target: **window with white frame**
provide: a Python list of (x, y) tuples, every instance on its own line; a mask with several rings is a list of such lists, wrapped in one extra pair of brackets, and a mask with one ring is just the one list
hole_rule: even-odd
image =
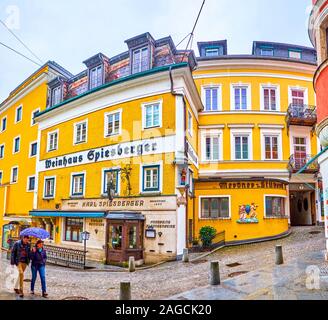
[(82, 196), (84, 195), (85, 179), (85, 174), (83, 173), (79, 173), (81, 174), (72, 174), (71, 183), (71, 196), (75, 197), (78, 196)]
[(289, 50), (289, 58), (296, 59), (301, 59), (302, 57), (302, 52), (300, 51), (293, 50)]
[(205, 51), (205, 56), (208, 57), (219, 56), (220, 54), (220, 48), (206, 48)]
[(51, 151), (57, 150), (58, 148), (58, 131), (56, 131), (48, 133), (48, 142), (47, 144), (48, 148), (48, 152)]
[(276, 135), (269, 135), (265, 134), (264, 137), (265, 156), (265, 160), (278, 160), (279, 158), (279, 137)]
[(20, 106), (16, 109), (15, 122), (16, 123), (17, 123), (21, 121), (22, 120), (22, 116), (23, 108), (24, 107)]
[(122, 114), (121, 110), (119, 111), (106, 114), (105, 115), (105, 135), (106, 137), (120, 134), (121, 130), (122, 123), (121, 117), (122, 119)]
[(85, 143), (87, 140), (87, 121), (83, 121), (83, 122), (78, 123), (74, 125), (74, 144), (78, 144)]
[(150, 62), (149, 49), (148, 47), (149, 46), (134, 50), (132, 56), (132, 72), (133, 74), (149, 70), (150, 68)]
[(16, 137), (15, 139), (14, 137), (13, 148), (13, 152), (14, 154), (19, 152), (20, 150), (20, 137)]
[(218, 161), (220, 158), (220, 138), (221, 137), (212, 135), (205, 138), (205, 145), (206, 143), (205, 149), (206, 147), (205, 160), (208, 161)]
[(18, 181), (18, 167), (13, 167), (11, 170), (11, 183), (17, 183)]
[(276, 196), (265, 196), (265, 217), (270, 218), (278, 218), (285, 217), (286, 215), (285, 208), (285, 199), (284, 197)]
[(106, 195), (108, 191), (108, 185), (111, 180), (112, 182), (115, 187), (115, 194), (118, 195), (119, 193), (119, 176), (120, 170), (118, 169), (105, 169), (107, 170), (103, 170), (103, 182), (102, 191), (103, 195)]
[(53, 177), (48, 177), (50, 178), (45, 178), (44, 183), (44, 198), (46, 198), (50, 199), (54, 198), (55, 194), (55, 178)]
[(144, 128), (146, 129), (150, 128), (159, 127), (161, 126), (161, 104), (159, 103), (153, 103), (155, 104), (144, 105), (144, 118), (143, 120), (144, 124)]
[(59, 86), (57, 87), (53, 89), (52, 88), (51, 97), (51, 105), (54, 106), (60, 103), (61, 101), (61, 95), (62, 89), (61, 91), (61, 86)]
[(221, 219), (225, 218), (226, 219), (230, 217), (230, 201), (229, 197), (203, 197), (205, 198), (200, 198), (201, 204), (201, 218), (204, 219)]
[(303, 89), (291, 89), (291, 103), (295, 106), (304, 106), (306, 104), (305, 97), (305, 90)]
[(251, 147), (251, 135), (247, 133), (233, 133), (232, 141), (233, 143), (232, 144), (233, 160), (250, 160), (252, 159), (251, 152), (252, 152)]
[(93, 89), (98, 87), (102, 85), (103, 83), (103, 69), (102, 65), (100, 65), (89, 70), (89, 89)]
[(220, 111), (222, 107), (221, 107), (220, 103), (221, 105), (220, 99), (221, 101), (221, 88), (218, 86), (208, 87), (203, 88), (205, 111), (208, 112), (213, 112)]
[(193, 136), (193, 117), (191, 112), (189, 110), (188, 113), (188, 132), (190, 136)]
[(237, 111), (248, 110), (250, 107), (250, 101), (249, 86), (247, 85), (233, 85), (232, 88), (233, 88), (232, 97), (232, 106), (233, 110)]
[(29, 178), (28, 176), (27, 187), (27, 191), (30, 192), (35, 190), (35, 183), (36, 181), (35, 176), (30, 176)]
[(36, 124), (36, 120), (35, 119), (37, 115), (40, 111), (40, 109), (37, 109), (33, 111), (31, 115), (31, 124), (32, 126)]
[(30, 144), (30, 157), (35, 157), (37, 155), (38, 147), (38, 146), (37, 142), (34, 142)]
[(262, 88), (263, 100), (263, 110), (268, 111), (277, 111), (278, 109), (278, 91), (276, 87), (263, 86)]
[(0, 159), (3, 159), (4, 158), (5, 146), (3, 143), (1, 146), (0, 144)]
[(1, 123), (1, 132), (4, 132), (6, 130), (7, 126), (7, 117), (3, 117), (5, 118), (2, 118)]
[(143, 170), (142, 192), (156, 192), (160, 191), (160, 166), (158, 165), (150, 166), (143, 166), (142, 170)]

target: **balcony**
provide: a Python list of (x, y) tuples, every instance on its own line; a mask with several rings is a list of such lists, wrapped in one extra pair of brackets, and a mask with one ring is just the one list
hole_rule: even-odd
[[(304, 167), (309, 161), (315, 157), (316, 156), (311, 155), (307, 155), (301, 156), (292, 155), (289, 160), (288, 169), (290, 173), (291, 174), (296, 173)], [(319, 172), (319, 165), (317, 160), (313, 162), (302, 172), (305, 173), (315, 173)]]
[(287, 114), (286, 120), (288, 128), (292, 125), (314, 127), (317, 122), (317, 115), (316, 108), (315, 106), (303, 105), (290, 104), (288, 109)]

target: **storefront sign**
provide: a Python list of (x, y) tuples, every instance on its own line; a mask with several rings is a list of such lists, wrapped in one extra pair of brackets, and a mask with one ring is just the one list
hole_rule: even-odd
[(62, 204), (62, 210), (65, 211), (143, 211), (170, 210), (176, 210), (177, 204), (177, 200), (174, 196), (172, 197), (159, 197), (127, 198), (118, 198), (111, 201), (106, 199), (94, 199), (72, 200), (64, 200)]
[(287, 185), (282, 182), (266, 181), (252, 181), (250, 182), (227, 182), (219, 183), (219, 189), (277, 189), (286, 190)]
[(105, 161), (122, 159), (126, 158), (166, 153), (170, 153), (175, 151), (175, 136), (168, 136), (151, 139), (124, 143), (95, 149), (91, 149), (67, 155), (40, 161), (38, 165), (40, 172), (76, 166), (85, 164), (96, 163)]
[(152, 220), (154, 221), (150, 221), (151, 228), (152, 227), (156, 229), (174, 229), (177, 227), (173, 224), (172, 224), (170, 220)]

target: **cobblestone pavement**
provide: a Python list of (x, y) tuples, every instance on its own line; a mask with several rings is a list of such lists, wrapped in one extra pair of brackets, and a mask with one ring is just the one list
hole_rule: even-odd
[[(81, 298), (96, 300), (117, 300), (119, 293), (119, 285), (121, 281), (130, 281), (132, 286), (132, 298), (140, 300), (155, 299), (166, 299), (172, 296), (197, 288), (205, 287), (208, 283), (209, 273), (209, 261), (220, 260), (221, 279), (225, 280), (241, 273), (257, 271), (264, 267), (273, 269), (275, 265), (275, 246), (279, 244), (283, 245), (285, 264), (293, 263), (302, 256), (306, 257), (310, 252), (321, 252), (325, 249), (324, 229), (320, 227), (299, 227), (292, 229), (293, 233), (289, 237), (275, 241), (225, 248), (206, 258), (194, 263), (185, 264), (181, 262), (171, 262), (152, 269), (142, 270), (132, 274), (119, 272), (106, 272), (78, 271), (47, 265), (47, 282), (50, 299)], [(2, 294), (9, 293), (8, 276), (11, 269), (3, 255), (0, 266), (0, 300)], [(39, 282), (35, 290), (40, 291)], [(236, 265), (229, 267), (230, 263)], [(9, 299), (11, 295), (6, 294)], [(30, 284), (26, 283), (26, 288)]]

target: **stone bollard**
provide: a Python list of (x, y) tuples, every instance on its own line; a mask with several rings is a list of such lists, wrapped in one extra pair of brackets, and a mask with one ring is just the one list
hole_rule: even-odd
[(280, 265), (284, 264), (283, 254), (283, 250), (281, 245), (277, 245), (276, 248), (276, 265)]
[(220, 282), (220, 277), (219, 262), (217, 261), (215, 261), (210, 263), (210, 285), (215, 286), (220, 285), (221, 281)]
[(130, 282), (121, 282), (120, 285), (120, 300), (126, 301), (131, 300), (131, 286)]
[(136, 268), (135, 261), (135, 257), (129, 257), (129, 272), (135, 272)]
[(189, 254), (188, 249), (183, 249), (183, 255), (182, 260), (184, 263), (188, 263), (189, 261)]

